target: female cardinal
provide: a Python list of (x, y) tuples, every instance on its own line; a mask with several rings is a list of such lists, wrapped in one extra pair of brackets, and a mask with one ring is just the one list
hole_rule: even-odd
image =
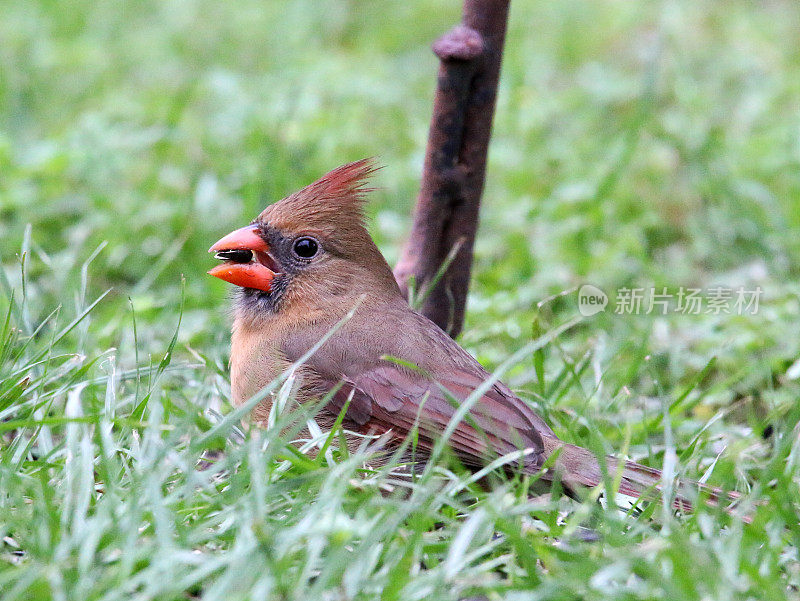
[[(349, 398), (343, 424), (346, 430), (364, 434), (382, 434), (399, 444), (414, 428), (418, 428), (418, 451), (429, 452), (456, 412), (457, 405), (491, 377), (481, 365), (436, 325), (410, 307), (401, 293), (391, 270), (364, 226), (364, 180), (375, 168), (371, 160), (362, 160), (339, 167), (298, 192), (266, 208), (251, 224), (226, 235), (209, 249), (226, 261), (208, 273), (240, 287), (236, 301), (232, 333), (231, 374), (233, 403), (242, 405), (318, 343), (356, 305), (355, 313), (302, 365), (298, 401), (317, 401), (340, 385), (318, 419), (331, 426)], [(477, 469), (499, 455), (525, 449), (519, 469), (536, 474), (550, 455), (559, 450), (553, 469), (541, 474), (546, 481), (558, 476), (568, 488), (599, 485), (603, 476), (597, 458), (585, 449), (562, 442), (536, 412), (500, 381), (487, 388), (453, 432), (447, 444), (466, 466)], [(660, 484), (660, 471), (608, 456), (607, 469), (613, 479), (621, 469), (620, 493), (637, 497)], [(269, 398), (253, 410), (256, 421), (266, 421), (270, 408)]]

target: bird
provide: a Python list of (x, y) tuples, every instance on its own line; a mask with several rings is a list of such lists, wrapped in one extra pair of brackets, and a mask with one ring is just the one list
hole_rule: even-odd
[[(392, 449), (401, 446), (411, 432), (416, 432), (416, 455), (430, 454), (460, 407), (479, 387), (482, 391), (452, 430), (447, 445), (465, 467), (476, 472), (501, 455), (522, 451), (512, 468), (539, 477), (546, 482), (558, 481), (568, 491), (597, 487), (607, 475), (618, 481), (618, 493), (634, 497), (655, 496), (663, 484), (660, 470), (610, 455), (600, 459), (587, 449), (562, 441), (536, 411), (499, 380), (494, 382), (485, 368), (437, 325), (411, 307), (398, 286), (391, 269), (367, 230), (365, 215), (369, 177), (378, 167), (373, 159), (363, 159), (336, 168), (306, 187), (267, 207), (251, 223), (224, 236), (210, 248), (222, 262), (207, 273), (237, 286), (233, 314), (230, 363), (232, 404), (242, 405), (301, 359), (335, 327), (340, 326), (297, 369), (297, 401), (312, 403), (327, 399), (317, 418), (323, 427), (332, 427), (343, 410), (343, 430), (358, 436), (381, 436)], [(706, 489), (709, 499), (716, 499), (720, 491), (684, 480), (674, 503), (677, 508), (691, 509), (687, 485)], [(259, 425), (267, 422), (273, 400), (269, 395), (253, 409), (252, 418)]]

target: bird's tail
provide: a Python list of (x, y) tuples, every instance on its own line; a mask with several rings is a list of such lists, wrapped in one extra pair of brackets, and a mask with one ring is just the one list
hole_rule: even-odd
[[(550, 436), (542, 436), (547, 456), (561, 449), (551, 472), (542, 476), (550, 480), (558, 478), (571, 489), (590, 488), (598, 486), (605, 479), (596, 455), (581, 447), (569, 444)], [(607, 474), (612, 481), (619, 481), (618, 493), (628, 496), (652, 500), (657, 499), (662, 492), (663, 480), (662, 472), (657, 469), (644, 466), (637, 463), (612, 456), (606, 456)], [(675, 508), (685, 511), (692, 511), (691, 498), (696, 497), (699, 490), (707, 494), (708, 502), (715, 505), (722, 502), (727, 506), (739, 498), (738, 493), (725, 491), (690, 480), (682, 479), (675, 483)]]

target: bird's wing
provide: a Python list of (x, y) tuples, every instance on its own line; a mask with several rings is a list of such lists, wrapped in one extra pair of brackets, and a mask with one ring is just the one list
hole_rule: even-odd
[[(426, 450), (432, 449), (437, 439), (442, 435), (459, 407), (484, 381), (476, 374), (457, 370), (435, 380), (424, 374), (394, 364), (384, 363), (355, 375), (343, 376), (346, 385), (332, 398), (329, 410), (339, 413), (349, 397), (347, 417), (361, 426), (383, 432), (391, 431), (402, 439), (417, 426), (419, 433), (418, 446)], [(542, 463), (544, 450), (541, 436), (528, 414), (537, 415), (522, 401), (498, 385), (492, 385), (472, 406), (464, 419), (457, 423), (449, 439), (449, 445), (466, 465), (480, 466), (495, 457), (521, 449), (530, 449), (523, 461), (526, 466), (534, 469)]]

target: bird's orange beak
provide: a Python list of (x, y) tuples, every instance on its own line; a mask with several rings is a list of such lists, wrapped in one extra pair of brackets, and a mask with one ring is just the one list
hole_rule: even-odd
[(210, 270), (208, 274), (238, 286), (270, 292), (272, 281), (278, 272), (276, 262), (269, 253), (269, 246), (258, 233), (258, 226), (250, 225), (234, 231), (222, 238), (210, 248), (208, 252), (217, 252), (217, 257), (226, 261), (222, 264), (217, 266)]

